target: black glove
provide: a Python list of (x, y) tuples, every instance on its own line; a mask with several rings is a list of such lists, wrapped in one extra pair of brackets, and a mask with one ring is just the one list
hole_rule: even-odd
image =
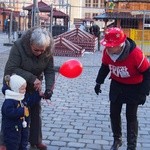
[(101, 94), (100, 84), (96, 84), (94, 89), (96, 94), (99, 95), (100, 92)]
[(48, 89), (46, 90), (45, 91), (43, 98), (46, 99), (51, 99), (53, 92), (54, 91), (52, 91)]

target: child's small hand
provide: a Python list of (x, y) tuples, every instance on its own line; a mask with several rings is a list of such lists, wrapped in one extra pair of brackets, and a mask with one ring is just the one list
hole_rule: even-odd
[(27, 118), (29, 115), (29, 110), (25, 105), (24, 107), (24, 114)]
[(39, 94), (42, 98), (44, 94), (42, 91), (39, 91)]

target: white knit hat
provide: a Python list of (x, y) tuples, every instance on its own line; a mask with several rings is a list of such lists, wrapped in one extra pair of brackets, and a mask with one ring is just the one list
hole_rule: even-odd
[(10, 79), (9, 85), (10, 85), (11, 90), (15, 92), (19, 92), (19, 89), (25, 82), (26, 84), (26, 80), (20, 76), (15, 74), (11, 76)]

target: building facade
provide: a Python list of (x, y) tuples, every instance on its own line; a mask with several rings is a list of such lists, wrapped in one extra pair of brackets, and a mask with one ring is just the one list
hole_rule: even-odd
[[(104, 0), (1, 0), (4, 4), (6, 9), (8, 9), (12, 11), (18, 11), (19, 13), (19, 17), (17, 18), (18, 22), (21, 16), (21, 18), (24, 17), (26, 14), (26, 17), (28, 12), (23, 10), (22, 8), (30, 5), (34, 3), (34, 2), (38, 2), (42, 1), (48, 5), (52, 6), (58, 10), (59, 10), (69, 15), (69, 24), (70, 26), (74, 24), (74, 20), (75, 18), (80, 19), (92, 19), (94, 15), (95, 16), (103, 12), (104, 8)], [(3, 16), (3, 21), (6, 17), (7, 16)]]

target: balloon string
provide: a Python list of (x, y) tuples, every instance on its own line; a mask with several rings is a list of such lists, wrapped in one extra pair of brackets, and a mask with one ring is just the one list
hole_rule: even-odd
[[(54, 82), (51, 88), (49, 89), (53, 92), (55, 85), (57, 78), (58, 80), (59, 72), (55, 78)], [(45, 99), (47, 104), (50, 106), (51, 105), (55, 106), (54, 105), (51, 101), (48, 101), (48, 99)]]

